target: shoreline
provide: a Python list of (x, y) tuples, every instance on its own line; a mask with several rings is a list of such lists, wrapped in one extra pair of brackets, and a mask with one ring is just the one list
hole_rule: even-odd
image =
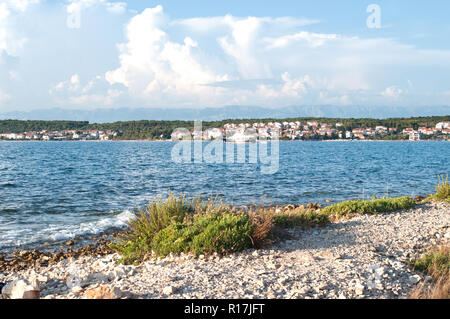
[[(30, 252), (37, 251), (43, 254), (54, 254), (58, 253), (62, 250), (67, 249), (71, 251), (78, 249), (85, 248), (89, 246), (96, 246), (106, 238), (110, 239), (115, 235), (125, 232), (129, 229), (125, 226), (113, 226), (101, 230), (96, 233), (85, 233), (65, 238), (54, 240), (50, 240), (30, 243), (19, 246), (0, 248), (0, 262), (4, 258), (9, 256), (18, 255), (22, 252)], [(264, 206), (264, 209), (274, 209), (283, 211), (287, 209), (294, 209), (300, 207), (319, 209), (325, 208), (326, 206), (336, 204), (342, 201), (347, 201), (358, 200), (359, 198), (356, 197), (342, 200), (333, 200), (327, 199), (319, 202), (301, 203), (272, 203)], [(237, 205), (230, 204), (231, 211), (237, 211), (248, 212), (253, 209), (262, 207), (253, 203)], [(423, 198), (420, 194), (416, 196)], [(1, 264), (0, 266), (0, 273), (1, 271)]]
[[(8, 282), (17, 278), (30, 278), (34, 276), (41, 278), (41, 298), (86, 298), (89, 291), (100, 286), (115, 287), (121, 291), (118, 298), (301, 298), (405, 298), (410, 290), (430, 278), (413, 270), (406, 264), (409, 259), (425, 251), (429, 246), (450, 240), (450, 204), (432, 202), (418, 205), (411, 210), (375, 215), (360, 215), (344, 221), (338, 221), (324, 227), (303, 230), (298, 228), (288, 229), (289, 238), (259, 250), (252, 249), (231, 255), (194, 258), (188, 254), (148, 260), (137, 266), (115, 265), (119, 255), (111, 251), (98, 246), (89, 248), (71, 249), (66, 255), (59, 253), (54, 256), (43, 255), (50, 262), (36, 264), (17, 271), (0, 270), (0, 282)], [(31, 259), (32, 253), (21, 252), (24, 257)]]
[[(70, 237), (54, 240), (48, 240), (44, 242), (35, 242), (14, 247), (0, 248), (0, 261), (6, 257), (16, 256), (23, 252), (39, 252), (43, 255), (53, 254), (57, 254), (68, 249), (71, 252), (89, 247), (96, 247), (104, 243), (106, 239), (110, 240), (115, 236), (128, 230), (127, 226), (113, 226), (101, 230), (96, 233), (85, 233)], [(315, 210), (319, 210), (328, 206), (336, 204), (340, 202), (358, 200), (361, 198), (355, 197), (341, 200), (333, 200), (327, 199), (319, 202), (299, 203), (275, 203), (264, 205), (264, 209), (272, 209), (282, 211), (299, 208), (297, 207), (311, 208)], [(229, 205), (230, 209), (235, 212), (238, 211), (247, 213), (253, 209), (263, 207), (252, 203), (240, 205)], [(415, 198), (426, 198), (419, 194)], [(2, 269), (0, 264), (0, 273)]]
[[(59, 141), (29, 140), (0, 140), (0, 144), (2, 142), (8, 143), (9, 142), (17, 143), (15, 142), (26, 143), (37, 143), (42, 142), (49, 143), (72, 142), (93, 142), (97, 143), (106, 142), (106, 143), (111, 142), (179, 142), (181, 141), (165, 140), (154, 139), (156, 140), (148, 139), (141, 139), (125, 140), (127, 139), (120, 140), (117, 139), (113, 140), (63, 140)], [(426, 140), (412, 141), (405, 139), (388, 140), (368, 139), (363, 140), (351, 139), (340, 139), (318, 140), (284, 140), (282, 139), (277, 142), (450, 142), (450, 139), (436, 140)], [(208, 143), (212, 141), (201, 140), (202, 143)], [(240, 144), (241, 143), (235, 142), (223, 142), (228, 143)], [(269, 140), (263, 142), (271, 142)], [(188, 141), (193, 142), (193, 139)], [(249, 144), (247, 141), (245, 144)]]

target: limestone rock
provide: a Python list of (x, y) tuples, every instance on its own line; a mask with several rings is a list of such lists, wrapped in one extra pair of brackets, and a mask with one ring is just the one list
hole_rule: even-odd
[(105, 286), (107, 285), (102, 285), (97, 287), (89, 289), (85, 292), (85, 297), (88, 299), (119, 299), (122, 297), (122, 293), (119, 288), (115, 287)]
[(29, 281), (21, 279), (18, 279), (11, 282), (4, 286), (2, 290), (2, 294), (3, 298), (10, 299), (39, 299), (40, 297), (39, 281), (35, 280)]
[(356, 284), (354, 288), (355, 294), (359, 296), (364, 294), (364, 289), (365, 289), (364, 285), (360, 284)]
[(72, 293), (76, 294), (80, 294), (85, 291), (84, 290), (82, 287), (78, 286), (74, 286), (71, 290)]
[(176, 292), (177, 288), (173, 286), (166, 286), (163, 290), (163, 294), (166, 295), (170, 295)]
[(298, 262), (313, 262), (315, 261), (315, 257), (309, 252), (304, 252), (302, 253), (297, 255), (296, 260)]
[(341, 256), (340, 255), (327, 250), (324, 250), (315, 255), (315, 257), (319, 259), (330, 260), (336, 260), (341, 258)]

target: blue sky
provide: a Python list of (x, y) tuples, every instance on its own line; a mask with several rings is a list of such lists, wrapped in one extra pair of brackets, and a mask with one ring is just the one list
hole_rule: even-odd
[[(415, 106), (450, 105), (450, 1), (333, 1), (329, 0), (307, 1), (208, 1), (204, 0), (180, 1), (32, 0), (0, 0), (0, 112), (58, 107), (72, 109), (132, 107), (210, 107), (230, 105), (257, 105), (276, 108), (291, 105), (346, 105)], [(366, 21), (371, 14), (365, 10), (372, 4), (377, 4), (381, 12), (380, 28), (369, 28)]]

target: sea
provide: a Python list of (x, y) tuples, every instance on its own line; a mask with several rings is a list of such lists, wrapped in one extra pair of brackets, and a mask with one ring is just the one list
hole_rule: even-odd
[[(251, 144), (236, 146), (236, 160), (182, 161), (174, 159), (173, 153), (179, 142), (141, 141), (91, 141), (85, 142), (63, 141), (59, 142), (0, 142), (0, 252), (36, 247), (45, 243), (104, 233), (110, 229), (124, 227), (138, 207), (143, 207), (153, 199), (166, 196), (171, 192), (188, 196), (214, 197), (237, 206), (256, 205), (266, 206), (315, 202), (327, 205), (340, 201), (378, 197), (413, 196), (432, 193), (440, 175), (448, 174), (450, 170), (450, 142), (368, 141), (328, 141), (316, 142), (282, 141), (277, 144), (277, 153), (268, 145), (268, 151), (276, 162), (276, 170), (270, 173), (265, 172), (263, 159), (258, 157), (249, 160)], [(238, 147), (244, 147), (247, 155), (244, 160), (238, 160)], [(202, 149), (206, 148), (209, 143), (202, 143)]]

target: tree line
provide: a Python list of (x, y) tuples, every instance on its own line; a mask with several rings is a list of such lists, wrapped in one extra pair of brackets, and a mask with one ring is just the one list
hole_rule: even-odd
[[(136, 139), (169, 139), (174, 129), (182, 127), (191, 130), (194, 128), (194, 122), (177, 120), (171, 121), (145, 120), (108, 123), (90, 123), (87, 121), (62, 121), (14, 120), (0, 120), (0, 133), (18, 133), (30, 131), (40, 131), (45, 130), (50, 131), (73, 130), (112, 130), (120, 132), (118, 139), (123, 139), (127, 140)], [(373, 128), (379, 125), (396, 128), (399, 131), (409, 127), (416, 129), (423, 126), (429, 127), (433, 127), (439, 122), (450, 121), (450, 115), (444, 116), (377, 119), (365, 118), (345, 118), (305, 117), (278, 119), (274, 118), (258, 119), (233, 119), (217, 121), (206, 121), (202, 123), (203, 130), (210, 128), (221, 128), (227, 123), (239, 124), (244, 123), (294, 122), (298, 121), (305, 123), (308, 121), (315, 121), (332, 125), (339, 123), (343, 124), (340, 130), (350, 130), (361, 127), (369, 127)]]

